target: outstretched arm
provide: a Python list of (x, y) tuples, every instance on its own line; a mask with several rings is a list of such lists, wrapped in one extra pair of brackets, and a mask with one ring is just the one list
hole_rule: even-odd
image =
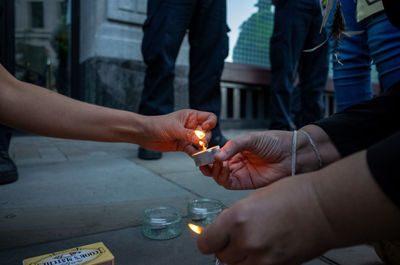
[(192, 131), (197, 128), (201, 128), (206, 131), (211, 129), (215, 126), (216, 118), (214, 114), (190, 110), (184, 110), (161, 116), (144, 116), (130, 112), (112, 109), (82, 102), (69, 98), (48, 90), (16, 79), (11, 75), (0, 65), (0, 122), (11, 127), (36, 134), (54, 137), (99, 141), (136, 143), (146, 147), (162, 151), (184, 151), (190, 154), (196, 151), (191, 144), (198, 144), (198, 139)]

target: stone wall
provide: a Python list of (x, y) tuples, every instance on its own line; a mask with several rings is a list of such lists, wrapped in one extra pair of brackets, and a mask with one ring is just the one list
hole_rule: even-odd
[[(145, 67), (141, 54), (142, 26), (146, 16), (147, 1), (143, 0), (86, 0), (81, 2), (80, 60), (81, 68), (81, 88), (84, 92), (84, 101), (110, 107), (133, 111), (137, 112), (143, 85)], [(177, 60), (175, 84), (175, 109), (188, 107), (187, 77), (188, 73), (188, 45), (186, 37)]]
[[(99, 105), (137, 112), (143, 86), (145, 67), (143, 61), (133, 60), (127, 60), (116, 58), (93, 56), (81, 63), (82, 75), (82, 84), (85, 101)], [(174, 84), (175, 90), (174, 96), (175, 98), (175, 109), (188, 108), (188, 93), (187, 84), (188, 66), (177, 65), (176, 70), (176, 76)]]

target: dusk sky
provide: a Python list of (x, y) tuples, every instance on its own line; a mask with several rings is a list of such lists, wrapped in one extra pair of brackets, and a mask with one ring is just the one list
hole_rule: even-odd
[(239, 28), (243, 21), (247, 19), (251, 14), (257, 11), (257, 9), (254, 5), (256, 4), (258, 0), (227, 0), (227, 9), (228, 7), (227, 14), (228, 26), (230, 27), (231, 31), (229, 34), (230, 41), (229, 45), (230, 45), (229, 57), (225, 60), (231, 62), (232, 60), (232, 51), (238, 37), (239, 32)]

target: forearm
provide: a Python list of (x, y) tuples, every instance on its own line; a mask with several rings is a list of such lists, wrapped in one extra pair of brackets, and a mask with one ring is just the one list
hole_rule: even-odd
[(400, 211), (388, 197), (382, 191), (373, 178), (369, 170), (366, 160), (366, 152), (362, 151), (309, 175), (310, 179), (321, 208), (325, 215), (333, 230), (334, 234), (333, 242), (335, 247), (368, 242), (385, 239), (398, 239), (400, 236), (400, 229), (398, 225), (400, 222)]
[[(323, 167), (332, 163), (340, 159), (341, 157), (337, 149), (329, 137), (323, 129), (315, 125), (308, 125), (299, 129), (306, 132), (310, 135), (312, 140), (315, 145), (317, 150), (314, 151), (309, 139), (303, 133), (298, 133), (298, 137), (296, 155), (296, 172), (301, 173), (313, 171), (319, 169), (319, 164), (318, 155), (319, 155), (322, 162)], [(317, 151), (319, 154), (316, 154)]]
[(110, 109), (74, 100), (40, 87), (16, 80), (10, 75), (0, 65), (0, 122), (14, 128), (37, 134), (54, 137), (88, 140), (137, 143), (143, 133), (143, 116), (129, 112)]
[(396, 122), (400, 114), (400, 83), (394, 85), (383, 94), (368, 101), (361, 102), (350, 107), (327, 118), (321, 120), (314, 123), (323, 129), (329, 136), (343, 158), (344, 157), (365, 149), (374, 144), (388, 137), (400, 129), (400, 123)]

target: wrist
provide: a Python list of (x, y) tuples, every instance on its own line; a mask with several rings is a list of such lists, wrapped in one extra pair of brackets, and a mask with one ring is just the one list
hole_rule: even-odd
[[(301, 174), (294, 178), (286, 178), (279, 181), (284, 185), (290, 186), (289, 191), (286, 196), (291, 196), (294, 203), (295, 201), (296, 208), (290, 210), (296, 212), (300, 219), (296, 220), (298, 226), (308, 230), (305, 236), (307, 241), (313, 246), (314, 251), (320, 252), (324, 252), (329, 249), (338, 245), (335, 233), (330, 221), (321, 205), (320, 196), (315, 188), (314, 177), (318, 171), (306, 174)], [(321, 253), (315, 253), (316, 255)]]
[(136, 130), (136, 132), (140, 141), (138, 144), (143, 145), (148, 142), (155, 139), (156, 138), (155, 133), (158, 129), (159, 122), (157, 118), (159, 116), (154, 116), (138, 115), (139, 124), (138, 126), (138, 130)]
[(298, 131), (297, 135), (296, 156), (296, 172), (299, 173), (303, 173), (318, 170), (320, 167), (321, 169), (320, 162), (316, 153), (312, 146), (310, 141), (307, 136), (299, 131)]
[(319, 231), (315, 233), (316, 239), (315, 239), (321, 246), (325, 251), (329, 249), (337, 247), (341, 245), (340, 240), (332, 223), (331, 217), (324, 206), (323, 201), (324, 199), (320, 192), (321, 192), (316, 181), (316, 179), (321, 180), (320, 173), (321, 175), (321, 170), (305, 174), (301, 174), (298, 178), (300, 182), (304, 182), (304, 184), (307, 188), (306, 190), (308, 198), (308, 202), (314, 214), (315, 222), (312, 226), (317, 227)]
[(128, 142), (141, 145), (142, 143), (146, 142), (146, 137), (150, 135), (149, 132), (150, 130), (149, 125), (150, 117), (130, 112), (125, 111), (121, 111), (119, 116), (113, 119), (114, 121), (114, 131), (118, 138), (122, 142)]
[(297, 154), (297, 168), (299, 173), (313, 171), (325, 166), (331, 163), (340, 159), (341, 157), (337, 149), (326, 133), (319, 127), (315, 125), (308, 125), (299, 129), (305, 133), (299, 133), (298, 137)]

